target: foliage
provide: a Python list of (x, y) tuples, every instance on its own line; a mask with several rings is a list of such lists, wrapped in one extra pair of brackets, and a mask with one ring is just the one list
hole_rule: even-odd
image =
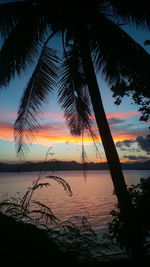
[(89, 260), (93, 258), (93, 250), (98, 248), (99, 254), (103, 254), (100, 250), (105, 248), (105, 244), (102, 244), (99, 242), (95, 233), (88, 222), (86, 217), (82, 218), (80, 223), (77, 223), (72, 220), (68, 220), (63, 222), (58, 219), (53, 213), (50, 207), (44, 204), (39, 201), (33, 199), (33, 195), (36, 191), (46, 187), (46, 188), (50, 186), (50, 182), (43, 182), (40, 180), (47, 179), (52, 179), (62, 186), (69, 196), (72, 196), (72, 191), (70, 185), (63, 179), (57, 176), (47, 176), (43, 178), (39, 175), (38, 179), (33, 182), (33, 186), (27, 189), (27, 190), (23, 197), (20, 197), (20, 194), (16, 195), (16, 196), (9, 199), (5, 199), (0, 202), (0, 212), (4, 214), (12, 217), (19, 221), (27, 222), (45, 230), (50, 239), (65, 253), (71, 253), (74, 257), (80, 261), (85, 260)]
[[(38, 177), (38, 179), (34, 181), (33, 182), (33, 186), (28, 188), (26, 192), (23, 196), (24, 197), (20, 197), (20, 195), (17, 196), (9, 199), (5, 199), (0, 202), (0, 211), (5, 214), (13, 217), (17, 219), (18, 220), (24, 220), (28, 219), (33, 223), (40, 224), (40, 222), (44, 217), (47, 224), (49, 221), (57, 224), (58, 218), (56, 218), (50, 208), (42, 203), (38, 201), (33, 200), (33, 194), (38, 190), (44, 188), (42, 187), (46, 187), (46, 188), (50, 186), (50, 182), (41, 182), (41, 180), (45, 179), (45, 178), (53, 180), (63, 187), (64, 190), (71, 196), (72, 196), (72, 191), (70, 186), (64, 179), (57, 176), (48, 176), (44, 177)], [(37, 214), (34, 216), (32, 215)]]
[[(84, 2), (62, 0), (57, 0), (51, 5), (50, 1), (34, 0), (29, 1), (23, 0), (0, 4), (1, 8), (0, 19), (1, 26), (0, 31), (4, 41), (0, 53), (0, 86), (6, 86), (18, 75), (20, 75), (31, 66), (34, 68), (33, 73), (29, 81), (22, 98), (18, 112), (18, 117), (15, 124), (15, 130), (17, 145), (17, 151), (21, 156), (28, 147), (28, 145), (24, 146), (24, 141), (29, 144), (39, 129), (38, 116), (39, 111), (50, 92), (61, 83), (59, 98), (65, 111), (65, 117), (70, 130), (71, 134), (78, 134), (82, 135), (85, 129), (92, 133), (90, 101), (95, 114), (97, 124), (102, 140), (108, 161), (115, 188), (119, 188), (116, 191), (122, 210), (126, 208), (121, 203), (127, 203), (126, 210), (130, 206), (127, 198), (128, 194), (125, 194), (127, 202), (123, 200), (124, 196), (120, 197), (118, 192), (122, 189), (120, 184), (124, 185), (125, 193), (126, 189), (121, 169), (119, 160), (103, 108), (95, 71), (99, 74), (102, 73), (108, 85), (112, 88), (117, 97), (119, 88), (119, 102), (122, 96), (129, 93), (133, 96), (133, 100), (142, 106), (141, 110), (145, 121), (149, 116), (149, 104), (144, 98), (150, 96), (149, 92), (150, 76), (149, 74), (150, 58), (149, 54), (122, 29), (120, 25), (127, 18), (128, 23), (135, 22), (136, 26), (142, 25), (147, 28), (149, 11), (148, 5), (146, 4), (147, 9), (142, 9), (142, 19), (139, 19), (139, 13), (133, 12), (129, 5), (125, 13), (123, 13), (118, 1), (112, 0), (108, 1), (100, 0), (86, 1), (86, 8)], [(52, 55), (51, 50), (52, 45), (51, 41), (54, 36), (60, 36), (63, 44), (64, 56), (62, 59), (62, 75), (57, 75), (58, 71), (55, 59)], [(17, 12), (17, 9), (22, 7), (22, 2), (25, 7), (24, 12)], [(32, 196), (32, 190), (28, 191), (27, 195), (30, 201), (30, 193)], [(69, 62), (74, 62), (71, 66)], [(119, 183), (120, 179), (123, 183)], [(10, 8), (12, 12), (10, 15)]]
[(93, 256), (95, 249), (99, 248), (99, 255), (103, 255), (102, 250), (103, 249), (105, 248), (105, 244), (101, 244), (97, 238), (97, 237), (91, 226), (88, 222), (87, 218), (83, 216), (83, 217), (80, 222), (76, 223), (75, 220), (76, 218), (69, 220), (63, 222), (59, 224), (54, 228), (48, 228), (48, 232), (54, 242), (56, 242), (60, 249), (64, 251), (65, 252), (69, 252), (74, 254), (78, 260), (82, 261), (83, 260), (89, 260), (93, 258)]
[[(144, 1), (137, 4), (137, 1), (133, 1), (133, 5), (128, 1), (107, 0), (109, 1), (98, 0), (86, 2), (86, 10), (83, 3), (76, 1), (71, 2), (66, 0), (62, 1), (58, 0), (51, 6), (48, 0), (42, 1), (43, 0), (34, 1), (19, 0), (0, 3), (0, 33), (3, 40), (0, 52), (0, 87), (6, 86), (18, 75), (20, 75), (31, 67), (33, 71), (22, 96), (18, 112), (18, 116), (14, 126), (15, 134), (15, 139), (17, 143), (17, 152), (22, 156), (28, 149), (28, 144), (32, 142), (35, 135), (39, 129), (38, 114), (47, 98), (54, 88), (59, 86), (59, 100), (65, 113), (65, 118), (70, 129), (71, 134), (82, 134), (84, 130), (88, 130), (92, 134), (91, 100), (89, 94), (89, 86), (85, 72), (85, 63), (81, 52), (81, 48), (79, 35), (86, 35), (95, 70), (98, 74), (102, 73), (106, 81), (113, 91), (116, 101), (116, 105), (120, 103), (124, 95), (131, 95), (134, 102), (140, 106), (139, 110), (142, 114), (141, 119), (147, 121), (150, 115), (149, 88), (150, 81), (149, 76), (150, 55), (136, 41), (129, 36), (121, 26), (125, 23), (129, 24), (134, 23), (137, 28), (141, 27), (149, 30), (150, 26), (148, 2)], [(52, 41), (54, 37), (59, 38), (64, 55), (59, 62), (55, 52), (52, 48)]]
[[(135, 103), (140, 106), (139, 111), (141, 114), (140, 120), (143, 121), (147, 122), (149, 120), (150, 112), (150, 98), (149, 91), (147, 90), (148, 86), (148, 83), (146, 87), (145, 84), (146, 79), (140, 80), (142, 79), (135, 79), (134, 75), (131, 73), (129, 80), (123, 80), (119, 81), (116, 85), (111, 87), (111, 89), (113, 92), (113, 97), (116, 97), (115, 104), (118, 105), (121, 103), (124, 96), (129, 96), (131, 95), (134, 102)], [(141, 88), (143, 88), (142, 92), (141, 89)]]
[(20, 107), (18, 111), (18, 118), (17, 118), (14, 126), (15, 136), (15, 140), (18, 145), (17, 150), (22, 156), (27, 149), (26, 141), (21, 133), (25, 132), (27, 137), (33, 139), (35, 134), (38, 130), (37, 115), (41, 107), (41, 101), (46, 102), (46, 97), (48, 97), (48, 93), (52, 91), (54, 86), (57, 75), (57, 70), (56, 63), (58, 59), (56, 55), (56, 51), (47, 47), (45, 45), (42, 50), (41, 54), (36, 67), (25, 89), (21, 100)]
[[(146, 178), (148, 179), (142, 178), (140, 179), (140, 183), (139, 183), (128, 188), (128, 191), (134, 208), (135, 214), (137, 220), (140, 224), (141, 225), (142, 233), (143, 243), (145, 247), (149, 245), (148, 239), (150, 236), (150, 204), (149, 206), (150, 200), (150, 177)], [(112, 222), (109, 225), (109, 235), (108, 235), (111, 239), (111, 240), (116, 242), (122, 249), (125, 248), (130, 251), (130, 246), (126, 237), (127, 237), (125, 227), (123, 220), (122, 215), (119, 208), (119, 204), (115, 209), (111, 211), (111, 214), (113, 218)]]
[(66, 52), (65, 50), (65, 58), (63, 63), (61, 66), (59, 73), (60, 80), (59, 81), (60, 86), (59, 95), (59, 101), (63, 108), (66, 121), (69, 126), (71, 134), (76, 135), (81, 135), (84, 128), (85, 129), (91, 129), (92, 122), (91, 117), (91, 106), (90, 99), (88, 91), (87, 84), (84, 74), (82, 59), (81, 59), (79, 47), (76, 45), (69, 45), (69, 50)]

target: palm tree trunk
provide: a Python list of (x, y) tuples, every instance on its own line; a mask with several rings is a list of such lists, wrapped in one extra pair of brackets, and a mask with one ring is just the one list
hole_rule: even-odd
[(82, 30), (82, 33), (78, 35), (78, 42), (80, 47), (81, 55), (83, 62), (85, 75), (87, 80), (87, 82), (89, 89), (89, 93), (95, 116), (96, 121), (106, 156), (111, 176), (118, 202), (126, 227), (127, 234), (131, 249), (133, 254), (139, 254), (139, 250), (142, 254), (142, 244), (139, 232), (141, 228), (135, 218), (132, 203), (128, 193), (120, 162), (118, 154), (113, 140), (109, 126), (104, 109), (102, 101), (96, 76), (93, 65), (88, 37)]

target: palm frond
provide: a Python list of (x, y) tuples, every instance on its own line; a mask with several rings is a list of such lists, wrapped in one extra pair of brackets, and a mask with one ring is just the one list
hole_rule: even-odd
[[(111, 90), (113, 91), (113, 95), (116, 99), (115, 104), (120, 104), (123, 96), (127, 95), (131, 95), (134, 103), (143, 106), (139, 110), (142, 114), (140, 119), (145, 121), (149, 119), (149, 103), (148, 101), (150, 97), (150, 55), (136, 42), (123, 30), (114, 23), (105, 17), (101, 16), (99, 22), (99, 26), (94, 25), (91, 31), (91, 36), (92, 40), (91, 44), (91, 48), (93, 52), (93, 58), (97, 71), (102, 71), (104, 75), (106, 80), (111, 86)], [(103, 31), (103, 27), (105, 27), (105, 31)]]
[(141, 1), (133, 0), (132, 1), (128, 0), (121, 0), (123, 1), (117, 0), (111, 0), (109, 1), (118, 17), (122, 19), (127, 22), (131, 23), (135, 23), (135, 25), (141, 28), (145, 29), (150, 29), (150, 15), (149, 2), (146, 0)]
[(36, 59), (39, 54), (40, 46), (47, 32), (47, 26), (42, 15), (40, 17), (39, 6), (32, 11), (32, 13), (30, 9), (19, 21), (13, 28), (4, 42), (1, 49), (0, 54), (0, 86), (7, 86), (12, 78), (14, 78), (16, 74), (20, 75), (25, 69), (32, 66), (32, 64), (36, 62)]
[[(20, 204), (22, 210), (26, 211), (28, 210), (31, 203), (32, 198), (35, 191), (44, 187), (48, 187), (51, 185), (48, 182), (42, 183), (41, 182), (42, 179), (48, 178), (48, 179), (56, 181), (58, 184), (62, 186), (65, 191), (70, 195), (68, 196), (72, 196), (72, 194), (73, 194), (70, 186), (63, 178), (56, 176), (48, 176), (35, 180), (33, 186), (28, 188), (28, 189), (22, 198)], [(42, 207), (42, 204), (41, 205)]]
[(45, 223), (48, 224), (48, 221), (53, 222), (55, 222), (57, 226), (57, 221), (59, 221), (59, 220), (53, 213), (49, 207), (38, 201), (33, 201), (33, 204), (37, 206), (39, 208), (32, 209), (30, 212), (31, 215), (36, 214), (36, 215), (39, 214), (38, 218), (36, 218), (36, 223), (38, 222), (39, 224), (40, 220), (44, 219)]
[(74, 45), (70, 45), (70, 50), (66, 52), (66, 57), (60, 69), (60, 81), (59, 101), (64, 111), (65, 118), (70, 130), (71, 134), (76, 135), (80, 135), (84, 129), (90, 129), (92, 124), (91, 115), (90, 99), (86, 82), (82, 66), (82, 62), (80, 56), (78, 47)]
[(26, 212), (29, 208), (30, 203), (31, 205), (31, 200), (33, 196), (34, 192), (45, 187), (46, 187), (46, 188), (50, 186), (50, 184), (48, 183), (39, 183), (39, 180), (36, 180), (34, 185), (33, 186), (28, 188), (28, 189), (22, 198), (20, 202), (21, 209), (25, 211), (26, 209)]
[(74, 195), (73, 194), (70, 186), (69, 183), (67, 183), (63, 178), (56, 176), (54, 176), (50, 175), (52, 176), (48, 176), (44, 177), (47, 178), (51, 179), (55, 181), (60, 185), (63, 187), (64, 191), (66, 191), (69, 195), (70, 196)]
[(35, 138), (35, 134), (39, 128), (38, 119), (37, 121), (39, 111), (42, 106), (43, 102), (45, 102), (48, 95), (53, 89), (53, 87), (55, 84), (57, 76), (57, 68), (56, 63), (58, 60), (55, 50), (47, 47), (44, 47), (42, 51), (36, 67), (27, 85), (23, 94), (18, 112), (18, 116), (15, 123), (14, 127), (15, 135), (15, 140), (17, 143), (17, 151), (18, 155), (23, 156), (27, 150), (28, 146), (25, 141), (30, 142)]
[(0, 3), (0, 23), (1, 27), (0, 28), (0, 32), (1, 36), (5, 39), (10, 33), (17, 23), (24, 17), (25, 13), (29, 12), (31, 10), (32, 6), (32, 2), (28, 0), (23, 0), (25, 1), (14, 1), (2, 3)]
[[(97, 70), (101, 70), (105, 76), (106, 79), (110, 85), (117, 83), (123, 78), (127, 79), (131, 79), (131, 74), (134, 74), (134, 77), (139, 80), (143, 80), (149, 84), (149, 79), (150, 55), (136, 42), (123, 30), (114, 23), (105, 17), (101, 15), (100, 20), (99, 18), (99, 23), (95, 24), (91, 30), (92, 48), (94, 51), (94, 55), (93, 57)], [(105, 31), (103, 30), (105, 27)]]

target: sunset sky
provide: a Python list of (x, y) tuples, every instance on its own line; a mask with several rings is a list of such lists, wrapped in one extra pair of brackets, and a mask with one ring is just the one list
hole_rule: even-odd
[[(146, 137), (150, 133), (148, 128), (150, 124), (139, 121), (140, 114), (138, 112), (138, 106), (131, 104), (133, 99), (125, 97), (122, 104), (116, 107), (114, 104), (114, 100), (111, 92), (101, 76), (97, 76), (106, 113), (121, 161), (142, 161), (150, 158), (150, 143)], [(80, 136), (79, 138), (70, 136), (69, 131), (65, 123), (62, 111), (57, 101), (57, 87), (56, 92), (50, 95), (48, 103), (44, 107), (43, 112), (39, 114), (41, 128), (25, 159), (22, 161), (43, 161), (49, 147), (52, 147), (50, 151), (54, 153), (54, 157), (50, 156), (49, 159), (54, 158), (60, 160), (72, 160), (81, 161), (82, 145), (82, 139)], [(16, 118), (17, 110), (23, 90), (32, 72), (28, 71), (20, 77), (11, 82), (8, 88), (2, 88), (0, 95), (0, 162), (18, 162), (19, 160), (16, 155), (13, 131), (13, 124)], [(100, 140), (97, 144), (99, 150), (99, 154), (97, 154), (92, 141), (87, 134), (84, 137), (84, 144), (87, 155), (87, 161), (100, 162), (105, 162), (105, 155)], [(145, 39), (149, 39), (149, 33), (143, 32), (137, 33), (134, 28), (127, 28), (128, 32), (134, 37), (136, 41), (143, 45)], [(59, 49), (57, 41), (55, 39), (54, 44)], [(97, 128), (95, 124), (94, 130), (97, 134)], [(144, 48), (150, 51), (149, 46)]]

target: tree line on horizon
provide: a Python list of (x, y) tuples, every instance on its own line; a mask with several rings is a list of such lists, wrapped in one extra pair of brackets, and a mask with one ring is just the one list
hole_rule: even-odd
[[(74, 161), (61, 161), (49, 160), (51, 161), (39, 162), (32, 162), (28, 161), (23, 163), (0, 163), (0, 172), (16, 172), (20, 173), (26, 171), (26, 172), (35, 171), (50, 171), (54, 172), (66, 170), (76, 170), (87, 171), (87, 175), (88, 174), (88, 170), (109, 170), (109, 168), (107, 162), (98, 163), (90, 162), (85, 163), (81, 163)], [(148, 161), (135, 162), (131, 162), (121, 163), (121, 165), (123, 170), (150, 170), (150, 160), (146, 160)]]

